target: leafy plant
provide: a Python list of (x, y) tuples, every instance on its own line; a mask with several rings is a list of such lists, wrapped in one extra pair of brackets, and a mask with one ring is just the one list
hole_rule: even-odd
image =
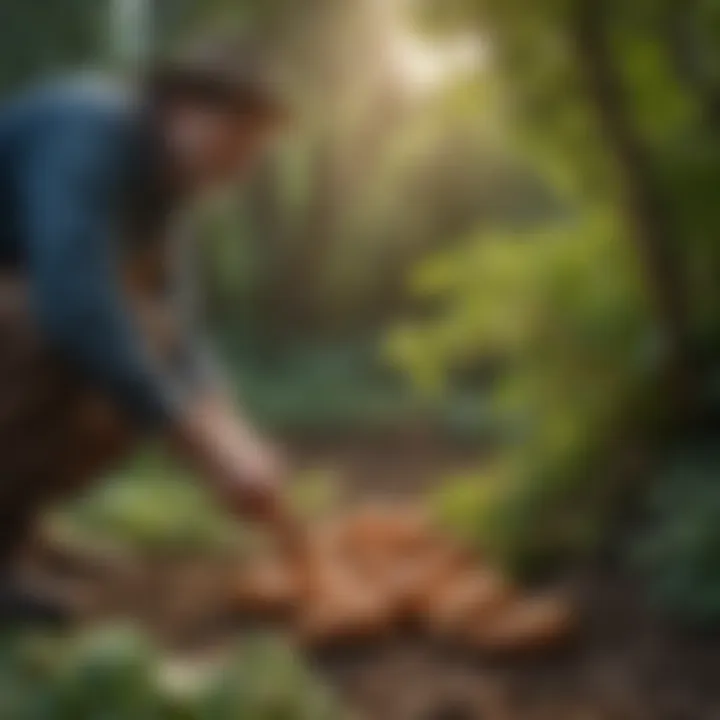
[(234, 520), (214, 503), (208, 491), (164, 458), (152, 453), (140, 458), (120, 476), (112, 478), (93, 492), (62, 511), (53, 521), (64, 532), (91, 542), (96, 541), (147, 552), (177, 553), (198, 552), (222, 552), (243, 549), (247, 536), (241, 524)]
[(430, 320), (402, 327), (389, 337), (388, 351), (428, 392), (442, 393), (452, 383), (453, 373), (470, 360), (493, 357), (498, 368), (490, 393), (490, 407), (503, 432), (495, 463), (474, 478), (440, 492), (439, 506), (459, 510), (466, 518), (461, 524), (475, 523), (474, 536), (512, 565), (524, 567), (587, 551), (595, 545), (607, 507), (602, 477), (604, 457), (621, 439), (623, 429), (649, 407), (649, 392), (661, 360), (633, 268), (625, 252), (621, 229), (601, 216), (589, 215), (586, 220), (567, 221), (522, 235), (477, 236), (461, 248), (429, 260), (420, 267), (414, 279), (417, 292), (435, 299), (439, 309)]
[(635, 541), (631, 558), (632, 565), (646, 581), (650, 595), (657, 604), (688, 623), (706, 626), (720, 624), (720, 527), (718, 520), (720, 509), (720, 455), (714, 441), (697, 441), (688, 443), (673, 452), (648, 499), (646, 524)]
[(246, 718), (254, 720), (342, 720), (344, 713), (330, 693), (312, 675), (289, 646), (275, 637), (259, 636), (249, 639), (227, 657), (208, 665), (198, 663), (183, 675), (180, 682), (168, 680), (170, 670), (177, 663), (168, 659), (143, 635), (130, 627), (112, 626), (89, 630), (75, 637), (59, 638), (14, 636), (6, 638), (0, 647), (0, 690), (0, 716), (14, 720), (193, 720), (227, 720), (231, 718)]

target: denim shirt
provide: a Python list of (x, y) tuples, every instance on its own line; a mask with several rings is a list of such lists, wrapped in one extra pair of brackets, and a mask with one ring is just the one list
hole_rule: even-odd
[[(157, 430), (172, 421), (187, 394), (189, 381), (159, 366), (146, 347), (125, 300), (121, 277), (122, 258), (169, 224), (172, 209), (160, 181), (161, 169), (152, 165), (154, 148), (146, 140), (145, 115), (127, 94), (97, 80), (79, 80), (38, 88), (6, 104), (0, 111), (0, 267), (20, 269), (29, 280), (33, 309), (46, 343), (144, 429)], [(183, 345), (191, 350), (197, 344), (189, 335)]]

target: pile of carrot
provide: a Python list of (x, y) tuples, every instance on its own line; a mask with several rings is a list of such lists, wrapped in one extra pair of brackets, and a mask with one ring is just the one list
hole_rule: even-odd
[(238, 609), (246, 615), (281, 618), (288, 622), (304, 643), (313, 646), (384, 638), (399, 626), (411, 623), (438, 637), (482, 651), (508, 653), (548, 649), (567, 640), (577, 628), (571, 603), (560, 594), (528, 595), (491, 566), (436, 529), (420, 511), (392, 506), (371, 506), (320, 524), (294, 547), (268, 553), (241, 570), (233, 594)]

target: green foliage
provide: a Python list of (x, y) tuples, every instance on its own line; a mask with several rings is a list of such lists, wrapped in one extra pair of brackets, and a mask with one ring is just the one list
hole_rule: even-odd
[(282, 641), (270, 639), (256, 639), (246, 643), (235, 661), (222, 671), (200, 696), (198, 704), (198, 720), (213, 720), (232, 716), (237, 713), (260, 720), (339, 720), (344, 716), (330, 694), (313, 682), (311, 676), (295, 654)]
[(198, 661), (168, 659), (144, 636), (132, 628), (113, 626), (88, 630), (76, 637), (60, 638), (9, 636), (0, 644), (0, 690), (0, 716), (14, 720), (179, 720), (225, 720), (229, 718), (246, 718), (254, 720), (341, 720), (345, 715), (329, 692), (314, 678), (299, 658), (286, 644), (275, 638), (260, 636), (248, 639), (240, 648), (209, 664)]
[(107, 483), (60, 514), (55, 523), (70, 536), (146, 552), (162, 553), (215, 552), (236, 551), (243, 548), (247, 538), (240, 525), (223, 512), (212, 502), (206, 489), (197, 484), (159, 455), (152, 454), (142, 458), (122, 476), (110, 479)]
[(68, 655), (58, 670), (55, 688), (58, 717), (90, 718), (106, 716), (110, 720), (120, 720), (131, 717), (146, 720), (161, 716), (162, 704), (153, 680), (153, 669), (158, 660), (155, 652), (146, 639), (134, 632), (124, 629), (110, 629), (83, 636), (69, 650)]
[(439, 501), (454, 524), (475, 525), (474, 536), (516, 566), (533, 565), (548, 558), (585, 551), (597, 540), (598, 526), (608, 508), (602, 504), (603, 482), (594, 476), (599, 462), (627, 421), (643, 408), (660, 360), (631, 259), (627, 256), (621, 230), (602, 216), (591, 216), (584, 222), (568, 221), (540, 232), (519, 236), (479, 237), (456, 251), (431, 259), (419, 268), (414, 282), (417, 291), (437, 299), (439, 310), (430, 321), (400, 328), (389, 338), (388, 351), (429, 391), (440, 392), (451, 382), (453, 373), (475, 357), (495, 357), (500, 369), (492, 389), (492, 408), (505, 434), (497, 464), (476, 481), (477, 493), (473, 493), (472, 482), (450, 487)]
[(708, 441), (702, 442), (691, 442), (672, 453), (657, 484), (652, 488), (648, 501), (645, 527), (636, 540), (632, 555), (632, 565), (647, 582), (650, 594), (657, 604), (689, 623), (705, 626), (720, 624), (720, 527), (717, 521), (720, 510), (720, 457), (715, 442)]
[(0, 24), (2, 39), (0, 71), (0, 92), (6, 93), (31, 79), (37, 79), (49, 72), (63, 71), (72, 66), (85, 66), (104, 57), (103, 47), (107, 41), (109, 33), (104, 4), (93, 0), (45, 0), (41, 4), (25, 2), (21, 0), (6, 0), (0, 8)]

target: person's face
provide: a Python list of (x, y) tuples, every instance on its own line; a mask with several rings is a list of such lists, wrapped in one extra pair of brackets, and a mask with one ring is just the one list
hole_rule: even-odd
[(192, 191), (201, 194), (235, 182), (248, 172), (268, 147), (277, 129), (277, 123), (270, 119), (251, 115), (243, 116), (230, 112), (214, 109), (189, 107), (177, 109), (171, 118), (170, 131), (171, 147)]

